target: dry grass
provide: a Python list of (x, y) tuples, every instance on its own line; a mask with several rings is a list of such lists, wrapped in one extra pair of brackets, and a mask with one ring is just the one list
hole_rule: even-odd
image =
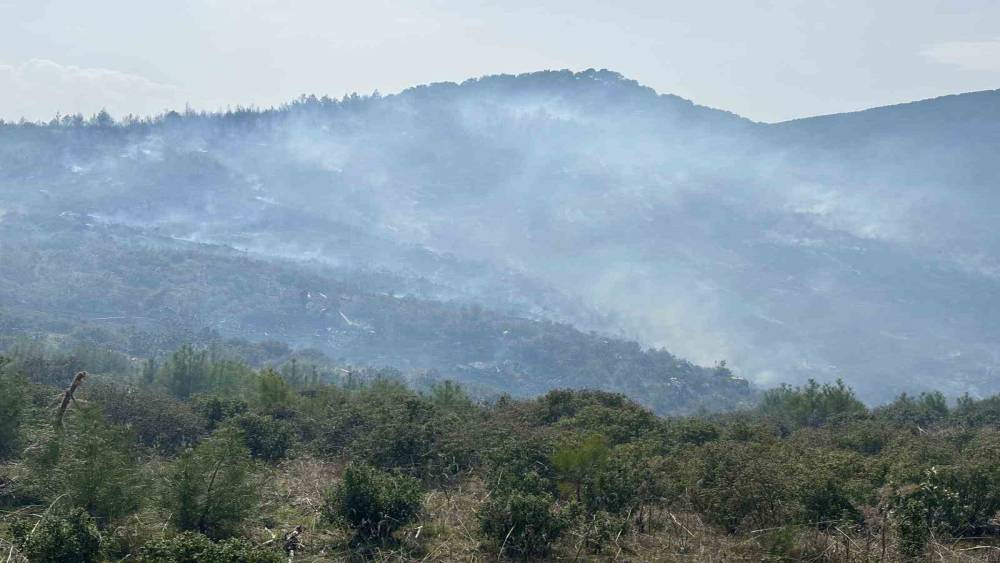
[[(505, 560), (495, 550), (484, 548), (478, 536), (477, 510), (488, 494), (482, 482), (476, 476), (469, 476), (445, 488), (430, 491), (425, 498), (424, 511), (420, 518), (397, 533), (397, 541), (394, 545), (363, 549), (351, 544), (349, 533), (331, 527), (321, 519), (322, 500), (326, 490), (339, 479), (344, 464), (301, 458), (284, 464), (268, 476), (262, 515), (253, 524), (253, 535), (265, 542), (273, 534), (278, 536), (300, 524), (306, 526), (305, 549), (295, 561), (308, 563), (326, 561), (415, 562), (479, 562)], [(884, 563), (907, 561), (898, 551), (889, 533), (884, 544), (878, 529), (867, 532), (843, 527), (822, 531), (806, 527), (789, 527), (761, 530), (739, 535), (726, 534), (708, 525), (696, 514), (672, 511), (662, 507), (644, 511), (641, 526), (634, 523), (607, 543), (598, 554), (585, 549), (585, 530), (580, 526), (568, 529), (547, 558), (552, 561), (693, 562), (719, 563), (775, 561)], [(953, 545), (934, 541), (923, 561), (946, 562), (1000, 562), (1000, 547), (967, 540)]]
[[(503, 560), (495, 549), (484, 547), (478, 536), (477, 510), (489, 494), (477, 476), (467, 476), (446, 487), (427, 492), (421, 518), (397, 532), (397, 541), (387, 546), (363, 548), (351, 543), (351, 534), (323, 521), (322, 508), (326, 491), (339, 480), (345, 464), (300, 456), (261, 474), (262, 503), (257, 515), (247, 523), (247, 535), (258, 542), (280, 542), (283, 534), (299, 525), (305, 526), (304, 549), (294, 560), (299, 563), (338, 561), (395, 562), (482, 562)], [(877, 525), (868, 531), (841, 527), (822, 531), (807, 527), (788, 527), (760, 530), (738, 535), (725, 534), (702, 521), (698, 515), (661, 507), (644, 510), (640, 524), (634, 517), (627, 528), (607, 541), (598, 554), (586, 549), (586, 529), (581, 525), (566, 530), (546, 560), (582, 562), (696, 562), (716, 563), (778, 561), (884, 563), (909, 561), (898, 552), (891, 534), (886, 534), (885, 545)], [(968, 539), (957, 542), (932, 541), (925, 556), (915, 561), (943, 563), (1000, 562), (1000, 540), (992, 539)], [(167, 533), (167, 515), (151, 512), (139, 513), (109, 532), (120, 536), (122, 543), (138, 547), (145, 541)], [(0, 563), (23, 561), (5, 538), (4, 521), (15, 515), (0, 513)], [(19, 513), (40, 512), (44, 507), (22, 508)]]

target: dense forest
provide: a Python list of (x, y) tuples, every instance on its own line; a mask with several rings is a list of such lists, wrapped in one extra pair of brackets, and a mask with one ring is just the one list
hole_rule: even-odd
[(356, 370), (299, 353), (255, 370), (239, 357), (282, 358), (288, 348), (233, 341), (210, 348), (184, 346), (159, 358), (139, 359), (96, 347), (60, 353), (37, 341), (20, 340), (0, 362), (0, 538), (6, 561), (65, 562), (113, 561), (192, 562), (537, 560), (726, 561), (813, 561), (994, 560), (1000, 548), (1000, 434), (1000, 397), (949, 403), (941, 394), (904, 395), (884, 406), (869, 410), (843, 383), (780, 387), (765, 392), (756, 406), (724, 414), (663, 418), (617, 393), (557, 389), (534, 399), (477, 401), (453, 381), (404, 382), (396, 371)]

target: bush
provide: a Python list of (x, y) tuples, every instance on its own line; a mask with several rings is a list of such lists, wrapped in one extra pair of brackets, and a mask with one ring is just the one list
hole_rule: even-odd
[(253, 414), (245, 414), (234, 419), (234, 424), (242, 431), (245, 443), (252, 457), (269, 462), (277, 461), (286, 458), (294, 442), (294, 431), (290, 424), (272, 417)]
[(540, 557), (548, 553), (552, 543), (557, 539), (568, 524), (567, 518), (555, 510), (555, 499), (549, 494), (533, 494), (514, 490), (504, 494), (490, 497), (481, 508), (478, 516), (481, 534), (490, 546), (512, 557)]
[(249, 411), (249, 404), (245, 401), (241, 399), (224, 398), (214, 395), (197, 395), (192, 402), (193, 409), (205, 419), (210, 431), (214, 431), (222, 422), (240, 415), (244, 414)]
[(241, 538), (234, 538), (216, 543), (200, 533), (185, 532), (170, 538), (149, 542), (142, 548), (138, 560), (142, 563), (279, 563), (285, 560), (275, 551), (258, 547), (249, 541)]
[(492, 493), (504, 493), (515, 490), (533, 494), (557, 494), (556, 473), (550, 460), (553, 450), (550, 444), (541, 439), (508, 440), (489, 452), (489, 471), (486, 479)]
[(942, 393), (938, 392), (924, 393), (915, 398), (904, 393), (898, 397), (891, 403), (875, 410), (874, 414), (877, 419), (896, 424), (915, 425), (925, 427), (945, 419), (949, 416), (949, 410), (946, 399)]
[(573, 493), (577, 502), (582, 502), (584, 490), (588, 491), (588, 496), (599, 471), (603, 469), (610, 451), (604, 436), (597, 434), (593, 434), (578, 442), (569, 443), (557, 449), (551, 457), (551, 464), (564, 485), (568, 487)]
[(782, 461), (788, 454), (779, 448), (730, 442), (712, 442), (698, 449), (688, 468), (693, 473), (687, 476), (687, 481), (692, 484), (689, 491), (692, 504), (708, 521), (731, 532), (739, 531), (745, 527), (764, 528), (782, 523), (795, 512), (794, 484), (792, 480), (795, 472), (782, 465)]
[(251, 478), (249, 453), (244, 445), (242, 433), (233, 428), (222, 428), (195, 448), (184, 452), (168, 471), (163, 500), (165, 505), (171, 512), (171, 519), (176, 528), (185, 531), (196, 531), (215, 539), (225, 538), (236, 533), (241, 523), (256, 503), (256, 488)]
[(325, 455), (338, 456), (345, 454), (384, 470), (400, 470), (418, 477), (427, 478), (453, 474), (470, 466), (476, 449), (467, 420), (463, 421), (456, 413), (440, 410), (429, 400), (393, 382), (378, 382), (370, 388), (353, 394), (347, 403), (327, 413), (322, 422), (323, 427), (316, 445)]
[(101, 406), (107, 420), (114, 424), (127, 425), (132, 429), (140, 443), (146, 446), (160, 448), (169, 452), (174, 452), (187, 445), (194, 443), (205, 434), (203, 419), (196, 414), (188, 404), (179, 401), (163, 393), (147, 389), (137, 389), (100, 381), (94, 381), (84, 391), (85, 397)]
[(663, 496), (651, 465), (653, 460), (645, 456), (643, 452), (629, 446), (624, 446), (615, 449), (595, 477), (583, 500), (585, 507), (590, 514), (600, 511), (616, 514), (628, 512), (640, 506), (645, 502)]
[(78, 411), (71, 411), (63, 429), (42, 439), (29, 453), (25, 466), (27, 470), (21, 484), (26, 493), (50, 499), (64, 495), (69, 503), (84, 509), (98, 520), (101, 526), (107, 526), (112, 521), (126, 516), (139, 508), (143, 485), (133, 435), (127, 429), (107, 424), (99, 407), (92, 405), (81, 406)]
[(666, 434), (669, 441), (679, 444), (688, 444), (701, 445), (719, 439), (721, 434), (720, 429), (717, 425), (709, 421), (696, 418), (686, 418), (676, 420), (668, 421), (665, 427)]
[(37, 523), (21, 519), (15, 521), (11, 528), (14, 541), (21, 553), (34, 563), (87, 563), (100, 561), (101, 537), (93, 518), (82, 508), (73, 508), (63, 513), (53, 512), (46, 512)]
[(295, 396), (292, 389), (280, 374), (269, 368), (260, 372), (256, 381), (256, 404), (261, 411), (278, 416), (286, 416), (290, 414), (290, 409), (294, 401)]
[(818, 427), (827, 424), (846, 421), (864, 415), (867, 411), (866, 407), (857, 399), (852, 390), (839, 380), (834, 384), (820, 384), (811, 379), (805, 386), (795, 388), (785, 385), (765, 392), (758, 410), (766, 416), (771, 417), (792, 428), (805, 427)]
[(892, 500), (897, 531), (909, 554), (920, 554), (931, 532), (952, 537), (976, 536), (992, 531), (995, 525), (993, 519), (1000, 509), (1000, 472), (994, 460), (973, 460), (952, 466), (934, 467), (926, 472), (924, 478), (919, 484), (901, 488)]
[(838, 522), (858, 522), (861, 518), (860, 511), (856, 508), (849, 498), (842, 484), (832, 479), (827, 479), (821, 483), (814, 483), (807, 487), (801, 499), (804, 520), (821, 528), (825, 529)]
[(417, 481), (404, 475), (386, 473), (369, 466), (353, 463), (346, 468), (342, 482), (333, 488), (328, 495), (324, 511), (328, 520), (346, 525), (355, 530), (358, 537), (364, 540), (388, 538), (398, 529), (414, 518), (421, 509), (423, 494)]

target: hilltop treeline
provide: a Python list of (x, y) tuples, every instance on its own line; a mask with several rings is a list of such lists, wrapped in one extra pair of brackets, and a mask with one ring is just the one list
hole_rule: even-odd
[(406, 384), (397, 372), (332, 367), (295, 356), (262, 368), (251, 368), (228, 350), (184, 346), (156, 361), (92, 352), (85, 361), (101, 371), (85, 377), (60, 424), (56, 416), (61, 390), (74, 376), (66, 358), (22, 347), (0, 361), (0, 540), (13, 561), (284, 561), (293, 549), (297, 561), (344, 560), (635, 559), (890, 561), (918, 557), (988, 556), (1000, 542), (1000, 432), (1000, 397), (949, 403), (938, 393), (904, 397), (870, 410), (841, 383), (776, 388), (765, 393), (755, 408), (727, 414), (662, 419), (621, 395), (588, 390), (556, 390), (534, 400), (474, 401), (462, 387), (449, 381)]

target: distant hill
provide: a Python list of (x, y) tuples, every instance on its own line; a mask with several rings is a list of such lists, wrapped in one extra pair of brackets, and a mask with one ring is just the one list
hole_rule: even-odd
[(278, 341), (322, 351), (332, 359), (355, 366), (393, 367), (434, 380), (453, 379), (487, 395), (534, 396), (555, 388), (584, 387), (628, 394), (663, 414), (728, 409), (750, 404), (755, 394), (746, 381), (733, 376), (729, 370), (701, 368), (661, 350), (645, 350), (631, 342), (581, 332), (563, 324), (505, 315), (475, 306), (430, 301), (412, 296), (422, 288), (390, 275), (339, 271), (318, 265), (275, 261), (265, 262), (227, 248), (174, 240), (116, 225), (95, 224), (73, 215), (51, 218), (14, 215), (0, 222), (0, 261), (6, 266), (0, 273), (0, 334), (51, 338), (71, 345), (88, 342), (141, 357), (164, 356), (189, 339), (197, 342), (199, 330), (254, 341)]
[[(941, 389), (951, 394), (997, 392), (1000, 253), (995, 225), (1000, 167), (993, 154), (1000, 128), (997, 92), (985, 92), (769, 125), (653, 91), (610, 71), (549, 71), (416, 87), (388, 97), (303, 98), (275, 110), (161, 116), (148, 121), (6, 125), (0, 132), (0, 224), (75, 215), (94, 229), (119, 228), (123, 245), (145, 237), (184, 243), (185, 252), (236, 249), (254, 267), (329, 269), (329, 280), (365, 279), (398, 289), (421, 307), (444, 310), (479, 305), (487, 315), (564, 323), (547, 325), (577, 335), (576, 364), (542, 361), (531, 379), (509, 379), (525, 393), (551, 386), (592, 386), (620, 368), (606, 365), (592, 375), (577, 375), (588, 342), (635, 340), (708, 366), (724, 358), (738, 374), (758, 383), (843, 378), (868, 400), (884, 400), (903, 390)], [(337, 355), (439, 369), (453, 365), (495, 366), (481, 354), (446, 355), (454, 334), (432, 323), (419, 326), (427, 339), (370, 344), (365, 338), (334, 346)], [(9, 271), (0, 308), (41, 309), (14, 285), (32, 269), (27, 260)], [(387, 300), (382, 329), (405, 322), (406, 308)], [(305, 323), (286, 338), (297, 340), (312, 321), (289, 310), (282, 323)], [(639, 379), (658, 378), (623, 362)], [(96, 304), (112, 302), (99, 292), (86, 298)], [(59, 267), (76, 270), (70, 252)], [(225, 310), (213, 299), (204, 314)], [(241, 301), (228, 313), (248, 316)], [(172, 290), (149, 281), (149, 292)], [(486, 340), (494, 348), (504, 341), (495, 335)], [(104, 306), (110, 316), (126, 305)], [(196, 284), (199, 276), (170, 284)], [(217, 279), (204, 287), (228, 288)]]

